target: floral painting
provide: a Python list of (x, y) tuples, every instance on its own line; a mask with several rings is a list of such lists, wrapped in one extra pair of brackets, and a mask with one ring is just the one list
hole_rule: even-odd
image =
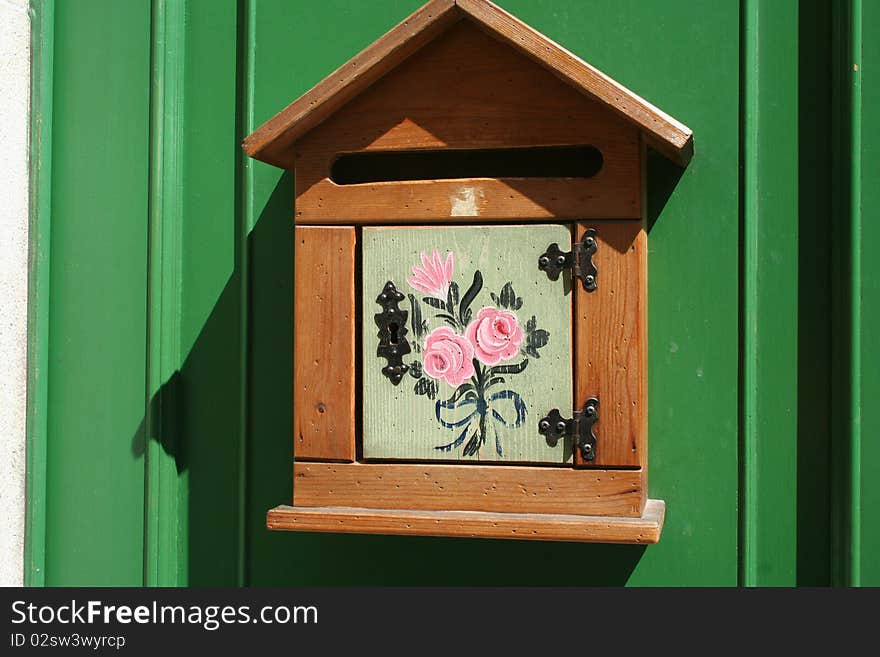
[(517, 377), (526, 371), (531, 359), (540, 359), (540, 351), (550, 340), (549, 332), (538, 327), (538, 320), (533, 314), (524, 324), (518, 313), (524, 304), (509, 280), (497, 292), (484, 290), (484, 274), (477, 268), (463, 293), (455, 277), (455, 252), (442, 253), (436, 248), (429, 252), (422, 252), (406, 282), (412, 291), (406, 295), (410, 306), (409, 319), (414, 339), (412, 347), (412, 362), (406, 364), (405, 369), (413, 379), (411, 391), (433, 405), (434, 416), (439, 427), (450, 433), (450, 441), (432, 446), (436, 451), (447, 452), (460, 448), (463, 456), (474, 457), (488, 442), (500, 459), (504, 456), (503, 429), (516, 429), (526, 422), (527, 404), (518, 390)]

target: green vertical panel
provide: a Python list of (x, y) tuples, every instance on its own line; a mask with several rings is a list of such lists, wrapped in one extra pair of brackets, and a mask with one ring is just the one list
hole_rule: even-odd
[(850, 446), (853, 423), (851, 411), (851, 364), (853, 360), (853, 346), (851, 342), (852, 309), (850, 253), (851, 247), (850, 185), (851, 157), (851, 80), (853, 73), (850, 45), (850, 2), (837, 2), (832, 4), (832, 168), (831, 173), (833, 230), (831, 234), (832, 285), (837, 292), (831, 298), (832, 336), (831, 408), (832, 414), (831, 525), (832, 547), (832, 583), (839, 585), (852, 584), (852, 549), (858, 545), (851, 537), (853, 515), (851, 505), (853, 491), (851, 471), (852, 457)]
[(56, 4), (53, 137), (51, 310), (49, 351), (48, 430), (46, 583), (53, 585), (137, 585), (143, 582), (142, 559), (144, 514), (143, 407), (145, 375), (150, 56), (150, 3), (91, 0)]
[(875, 2), (854, 0), (853, 41), (853, 122), (859, 129), (853, 132), (853, 266), (854, 270), (853, 285), (854, 305), (858, 310), (854, 318), (854, 349), (859, 365), (854, 371), (855, 401), (853, 405), (857, 467), (856, 472), (859, 491), (854, 512), (859, 529), (858, 553), (853, 556), (859, 560), (855, 583), (867, 586), (880, 586), (880, 502), (880, 482), (877, 477), (880, 460), (880, 410), (876, 401), (880, 395), (880, 295), (880, 263), (875, 255), (880, 247), (880, 191), (876, 182), (880, 179), (880, 138), (872, 127), (880, 118), (880, 44), (876, 38), (880, 31), (880, 6)]
[(152, 5), (151, 144), (148, 340), (148, 356), (145, 425), (147, 480), (146, 488), (147, 518), (145, 525), (145, 583), (152, 586), (177, 584), (181, 562), (177, 550), (179, 530), (179, 478), (175, 455), (178, 442), (175, 429), (178, 423), (175, 390), (166, 383), (172, 381), (180, 362), (181, 250), (182, 204), (181, 163), (184, 143), (183, 128), (185, 117), (183, 99), (186, 42), (184, 24), (185, 2), (155, 0)]
[(743, 421), (743, 583), (750, 585), (795, 585), (797, 558), (797, 264), (798, 259), (797, 172), (798, 140), (797, 91), (798, 3), (769, 0), (751, 0), (744, 3), (743, 82)]
[[(628, 2), (579, 7), (578, 15), (559, 10), (573, 36), (563, 42), (598, 67), (688, 125), (694, 131), (695, 157), (683, 174), (659, 155), (650, 154), (648, 163), (649, 471), (649, 496), (667, 500), (667, 518), (660, 544), (647, 549), (628, 582), (639, 585), (734, 585), (737, 581), (737, 443), (738, 191), (736, 184), (738, 165), (738, 3)], [(592, 23), (592, 12), (597, 9), (601, 20)]]
[(240, 399), (244, 383), (239, 362), (242, 351), (240, 294), (243, 280), (238, 262), (238, 226), (236, 170), (238, 159), (237, 112), (237, 8), (234, 0), (220, 4), (203, 0), (154, 0), (153, 5), (153, 46), (152, 101), (153, 121), (151, 209), (150, 372), (149, 378), (147, 572), (149, 584), (235, 584), (241, 582), (239, 537), (243, 534), (239, 502), (243, 496), (239, 482), (243, 437)]
[[(362, 306), (363, 456), (368, 459), (426, 459), (501, 462), (571, 463), (572, 445), (566, 440), (551, 446), (538, 431), (538, 421), (555, 408), (570, 418), (573, 395), (572, 382), (571, 290), (560, 280), (553, 282), (537, 266), (540, 255), (553, 243), (568, 251), (571, 243), (571, 227), (558, 225), (435, 228), (364, 228), (362, 234)], [(404, 328), (410, 349), (400, 360), (410, 368), (396, 386), (382, 372), (390, 362), (377, 354), (379, 330), (373, 316), (380, 314), (394, 322), (402, 310), (408, 313)], [(391, 317), (377, 301), (390, 280), (402, 298)], [(547, 340), (535, 340), (538, 329)]]
[[(294, 573), (302, 568), (292, 557), (293, 548), (289, 539), (266, 531), (265, 512), (280, 500), (292, 501), (292, 398), (293, 329), (292, 316), (293, 282), (293, 186), (291, 175), (242, 156), (242, 210), (252, 229), (249, 238), (251, 261), (251, 338), (253, 346), (250, 359), (249, 424), (250, 436), (248, 468), (249, 492), (247, 512), (248, 528), (248, 583), (255, 585), (272, 585), (296, 581)], [(242, 134), (248, 134), (276, 111), (284, 96), (296, 89), (304, 89), (302, 80), (298, 85), (294, 67), (277, 59), (279, 50), (272, 43), (294, 43), (302, 17), (298, 17), (290, 3), (279, 0), (244, 0), (238, 49), (243, 72), (240, 102), (240, 127)]]
[(48, 346), (50, 274), (52, 127), (53, 119), (54, 17), (54, 0), (34, 1), (30, 4), (33, 13), (32, 36), (30, 155), (30, 259), (28, 309), (27, 455), (25, 547), (25, 586), (40, 586), (45, 584), (46, 508), (46, 466), (48, 407)]
[(179, 371), (165, 384), (173, 393), (176, 409), (174, 459), (182, 481), (179, 514), (180, 583), (194, 585), (234, 585), (243, 583), (241, 540), (244, 534), (240, 505), (244, 499), (240, 479), (243, 467), (241, 455), (244, 440), (242, 399), (244, 382), (242, 360), (245, 347), (241, 323), (245, 311), (242, 294), (246, 281), (241, 260), (241, 239), (237, 179), (240, 139), (237, 133), (238, 15), (236, 0), (189, 0), (185, 17), (185, 72), (180, 93), (185, 129), (182, 134), (180, 172), (180, 244)]
[[(251, 430), (249, 520), (251, 524), (249, 564), (252, 584), (378, 584), (733, 584), (737, 583), (738, 275), (738, 168), (739, 4), (733, 0), (698, 5), (685, 0), (648, 3), (635, 0), (558, 1), (553, 3), (507, 0), (500, 4), (689, 125), (695, 132), (696, 156), (685, 173), (655, 155), (649, 161), (650, 495), (668, 501), (667, 522), (660, 545), (649, 547), (286, 533), (271, 534), (263, 528), (265, 509), (291, 499), (291, 396), (290, 233), (293, 211), (289, 176), (257, 162), (253, 165), (249, 210), (253, 218), (252, 244), (251, 385), (249, 414)], [(248, 5), (248, 92), (251, 128), (261, 123), (421, 4), (418, 0), (385, 0), (368, 3), (253, 0)], [(590, 569), (570, 568), (572, 563), (602, 564)]]
[(876, 551), (880, 542), (876, 508), (879, 497), (876, 480), (878, 416), (873, 401), (880, 387), (877, 371), (878, 284), (872, 248), (877, 246), (877, 140), (868, 125), (880, 112), (876, 69), (880, 61), (874, 37), (880, 17), (874, 3), (853, 0), (834, 4), (833, 22), (834, 136), (834, 215), (833, 252), (834, 258), (833, 337), (834, 357), (833, 382), (834, 442), (833, 533), (833, 574), (835, 583), (846, 585), (875, 585), (879, 582)]

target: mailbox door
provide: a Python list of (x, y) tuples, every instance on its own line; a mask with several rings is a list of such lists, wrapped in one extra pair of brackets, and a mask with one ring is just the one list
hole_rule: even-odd
[(567, 250), (572, 240), (572, 227), (564, 225), (363, 228), (362, 241), (363, 458), (370, 459), (430, 460), (565, 464), (573, 459), (570, 439), (551, 445), (538, 431), (539, 420), (555, 407), (569, 414), (573, 397), (572, 356), (572, 298), (570, 280), (565, 274), (554, 282), (538, 268), (538, 259), (552, 242)]

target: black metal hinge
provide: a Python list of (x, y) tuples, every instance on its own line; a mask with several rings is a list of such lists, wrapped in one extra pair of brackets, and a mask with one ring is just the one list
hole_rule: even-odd
[(571, 419), (564, 419), (558, 409), (551, 410), (548, 415), (540, 420), (538, 427), (539, 433), (545, 436), (547, 443), (552, 447), (556, 446), (560, 438), (569, 437), (573, 439), (574, 449), (579, 450), (584, 461), (594, 461), (597, 447), (597, 439), (593, 431), (593, 427), (599, 418), (599, 401), (596, 396), (588, 399), (582, 410), (576, 411)]
[(374, 315), (375, 323), (379, 329), (378, 333), (379, 343), (377, 347), (377, 355), (386, 359), (388, 364), (382, 369), (382, 374), (388, 378), (395, 386), (399, 384), (402, 378), (409, 368), (403, 362), (403, 357), (411, 352), (410, 344), (406, 338), (408, 311), (399, 308), (397, 304), (405, 298), (403, 294), (399, 292), (392, 281), (388, 281), (375, 301), (382, 307), (383, 311)]
[(563, 270), (571, 269), (574, 276), (579, 279), (587, 292), (594, 292), (597, 288), (598, 271), (592, 259), (597, 250), (597, 229), (590, 228), (585, 231), (582, 241), (574, 243), (570, 252), (563, 252), (556, 243), (552, 243), (538, 259), (538, 268), (546, 273), (549, 279), (555, 282)]

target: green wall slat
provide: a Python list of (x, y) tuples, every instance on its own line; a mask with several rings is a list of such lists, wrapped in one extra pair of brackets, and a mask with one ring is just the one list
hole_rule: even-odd
[(239, 211), (238, 165), (240, 137), (237, 126), (238, 63), (237, 50), (239, 18), (236, 0), (188, 0), (186, 18), (185, 78), (181, 94), (186, 115), (181, 167), (181, 212), (183, 219), (181, 243), (180, 369), (174, 381), (167, 383), (178, 397), (176, 465), (183, 481), (179, 515), (181, 561), (187, 565), (180, 573), (181, 585), (244, 585), (243, 473), (245, 369), (246, 337), (245, 331), (247, 279), (242, 240), (244, 219)]
[(769, 0), (748, 0), (744, 3), (743, 116), (743, 370), (742, 374), (743, 490), (742, 582), (747, 585), (795, 585), (797, 570), (797, 410), (798, 324), (797, 289), (798, 255), (797, 172), (798, 148), (798, 3)]
[(854, 385), (857, 389), (853, 405), (855, 429), (853, 435), (858, 492), (853, 509), (854, 523), (858, 528), (858, 551), (852, 556), (858, 563), (853, 582), (865, 586), (880, 586), (880, 512), (880, 483), (877, 476), (880, 459), (880, 409), (876, 401), (880, 395), (880, 266), (875, 255), (880, 245), (880, 189), (876, 183), (880, 178), (880, 139), (872, 128), (872, 120), (880, 116), (880, 45), (876, 37), (880, 32), (880, 6), (875, 2), (854, 1), (852, 77), (853, 91), (853, 121), (857, 128), (853, 133), (853, 205), (852, 209), (854, 274), (852, 282), (855, 309), (853, 337), (858, 366), (853, 373)]
[(181, 492), (175, 455), (179, 440), (176, 430), (179, 410), (175, 388), (166, 383), (174, 380), (180, 364), (180, 337), (182, 242), (182, 169), (185, 113), (182, 92), (185, 81), (185, 3), (162, 0), (152, 2), (152, 30), (150, 193), (147, 396), (145, 406), (147, 520), (145, 524), (145, 582), (151, 586), (178, 584), (180, 570), (186, 566), (179, 558), (179, 499)]
[(880, 424), (874, 401), (880, 387), (880, 376), (875, 365), (878, 359), (878, 289), (877, 266), (872, 257), (880, 236), (876, 227), (878, 154), (877, 138), (867, 126), (880, 110), (877, 70), (880, 61), (876, 39), (872, 39), (880, 20), (875, 3), (853, 0), (833, 5), (833, 66), (834, 92), (833, 141), (834, 147), (833, 176), (834, 211), (833, 222), (833, 284), (836, 291), (832, 305), (834, 354), (832, 378), (833, 440), (833, 582), (842, 585), (878, 585), (880, 577), (875, 555), (880, 542), (880, 529), (875, 506), (880, 496), (875, 474), (880, 453), (876, 438)]
[(51, 226), (53, 90), (54, 50), (54, 0), (32, 0), (31, 70), (30, 175), (30, 259), (28, 309), (28, 343), (26, 501), (24, 560), (24, 581), (26, 586), (41, 586), (45, 584), (46, 523), (48, 402), (48, 337), (50, 306)]
[(48, 365), (52, 375), (48, 388), (46, 559), (46, 583), (52, 585), (139, 585), (143, 582), (144, 461), (142, 456), (146, 318), (150, 55), (150, 3), (90, 0), (79, 2), (58, 2), (55, 8), (54, 99), (52, 146), (52, 262), (50, 280), (52, 305), (49, 321)]
[(238, 66), (237, 47), (239, 20), (236, 0), (215, 0), (153, 1), (153, 114), (150, 342), (149, 443), (147, 581), (156, 585), (239, 585), (244, 583), (244, 427), (245, 381), (243, 363), (246, 345), (242, 318), (246, 318), (246, 282), (237, 174), (240, 136), (237, 125)]

